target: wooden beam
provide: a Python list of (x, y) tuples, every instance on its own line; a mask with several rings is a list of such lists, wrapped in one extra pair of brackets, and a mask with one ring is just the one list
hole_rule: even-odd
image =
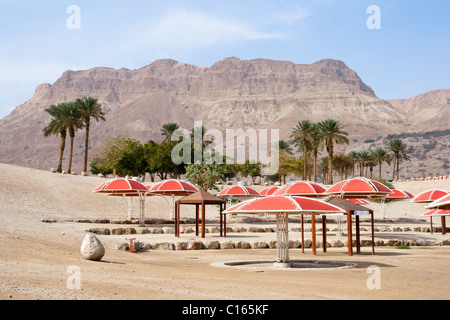
[(347, 224), (348, 242), (348, 252), (349, 256), (351, 256), (353, 255), (352, 248), (352, 227), (351, 212), (349, 211), (347, 211)]
[(313, 214), (311, 215), (312, 231), (312, 249), (313, 255), (316, 255), (316, 232), (315, 219), (315, 215)]

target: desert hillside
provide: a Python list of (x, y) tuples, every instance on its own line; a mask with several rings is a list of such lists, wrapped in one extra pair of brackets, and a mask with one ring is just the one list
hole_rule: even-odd
[[(331, 117), (342, 122), (350, 135), (351, 144), (342, 151), (348, 151), (368, 140), (382, 139), (391, 134), (444, 130), (449, 127), (449, 113), (450, 90), (441, 90), (407, 100), (386, 101), (378, 98), (372, 89), (351, 69), (342, 61), (327, 59), (311, 64), (295, 64), (291, 62), (260, 59), (247, 61), (232, 57), (219, 61), (208, 68), (186, 64), (172, 60), (158, 60), (147, 66), (136, 70), (103, 68), (75, 71), (66, 71), (55, 83), (38, 85), (32, 99), (17, 107), (6, 117), (0, 120), (0, 162), (48, 170), (56, 166), (59, 138), (44, 138), (42, 130), (49, 121), (49, 115), (43, 110), (51, 105), (89, 95), (99, 99), (107, 115), (105, 122), (93, 123), (91, 127), (91, 157), (102, 143), (109, 138), (122, 135), (146, 142), (150, 139), (161, 141), (160, 127), (167, 122), (175, 122), (187, 129), (192, 128), (195, 120), (203, 121), (204, 126), (224, 131), (228, 129), (280, 129), (281, 138), (287, 139), (297, 121), (308, 119), (316, 122)], [(80, 173), (84, 150), (84, 132), (79, 131), (75, 139), (74, 170)], [(425, 170), (437, 160), (434, 156), (425, 161)], [(442, 149), (441, 157), (448, 158), (448, 149)], [(423, 175), (434, 175), (440, 172), (426, 171)], [(435, 138), (440, 143), (449, 136)]]

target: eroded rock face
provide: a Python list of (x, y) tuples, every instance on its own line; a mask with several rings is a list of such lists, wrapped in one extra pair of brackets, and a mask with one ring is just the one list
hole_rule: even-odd
[(97, 237), (92, 233), (87, 233), (82, 243), (80, 251), (83, 259), (87, 260), (100, 261), (103, 257), (105, 253), (105, 249), (103, 245)]

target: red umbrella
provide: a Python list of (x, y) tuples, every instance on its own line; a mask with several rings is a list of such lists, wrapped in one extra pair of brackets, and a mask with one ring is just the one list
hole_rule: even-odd
[(346, 200), (356, 204), (367, 204), (370, 203), (366, 200), (362, 199), (358, 199), (354, 198), (356, 199), (346, 199)]
[(449, 194), (449, 192), (444, 190), (438, 189), (433, 189), (422, 192), (418, 195), (413, 199), (412, 198), (412, 202), (417, 203), (426, 203), (435, 201), (444, 196), (448, 194)]
[(217, 196), (222, 197), (226, 196), (231, 197), (247, 197), (260, 196), (260, 193), (254, 189), (250, 187), (246, 186), (232, 186), (226, 188), (218, 193)]
[(392, 190), (383, 184), (377, 181), (368, 179), (364, 177), (359, 177), (355, 178), (341, 181), (330, 187), (326, 192), (326, 194), (339, 196), (346, 199), (353, 198), (381, 198), (382, 217), (384, 218), (384, 200), (388, 195), (393, 193)]
[(315, 197), (326, 196), (326, 189), (316, 183), (311, 182), (299, 181), (300, 182), (295, 182), (284, 186), (274, 193), (274, 195), (300, 196), (311, 197)]
[(273, 187), (266, 188), (261, 191), (260, 190), (260, 195), (265, 196), (270, 196), (274, 194), (274, 193), (280, 189), (280, 187), (276, 186), (271, 186)]
[[(226, 210), (225, 213), (231, 214), (238, 213), (246, 213), (255, 214), (262, 213), (275, 214), (277, 222), (277, 266), (289, 266), (289, 252), (288, 229), (288, 214), (313, 214), (311, 215), (330, 213), (345, 213), (345, 211), (338, 207), (329, 203), (314, 199), (302, 197), (278, 196), (270, 196), (272, 197), (259, 198), (246, 201), (236, 205)], [(313, 226), (313, 247), (315, 247), (315, 229)]]
[[(425, 208), (431, 208), (435, 209), (437, 208), (441, 209), (446, 209), (450, 207), (450, 194), (448, 191), (437, 189), (433, 189), (421, 193), (415, 197), (412, 201), (416, 203), (427, 203), (431, 202), (432, 203)], [(431, 214), (425, 215), (430, 217), (431, 233), (433, 233), (433, 225), (432, 218), (435, 216), (440, 216), (441, 218), (442, 234), (446, 234), (446, 215), (441, 212), (443, 211), (431, 210)], [(434, 214), (439, 211), (441, 214)], [(443, 210), (444, 213), (449, 210)]]
[(174, 218), (174, 214), (175, 196), (187, 196), (198, 191), (199, 191), (196, 187), (189, 182), (182, 180), (165, 180), (158, 183), (152, 187), (149, 186), (149, 190), (150, 194), (156, 194), (166, 196), (172, 196), (172, 203), (169, 202), (170, 207), (171, 217)]
[(385, 197), (390, 194), (392, 194), (392, 190), (383, 184), (379, 182), (362, 177), (355, 178), (341, 181), (330, 187), (325, 193), (332, 195), (337, 195), (346, 198), (378, 197)]
[(145, 198), (149, 191), (148, 188), (139, 182), (131, 179), (114, 179), (106, 182), (94, 189), (93, 193), (104, 193), (110, 195), (138, 196), (140, 201), (140, 224), (141, 226), (145, 224)]
[(426, 208), (442, 208), (449, 209), (450, 211), (450, 194), (448, 194), (440, 198), (429, 204)]
[(410, 193), (409, 192), (397, 189), (392, 189), (393, 193), (388, 195), (387, 198), (388, 199), (407, 199), (414, 198), (414, 196)]
[(433, 216), (450, 216), (450, 210), (442, 209), (433, 209), (423, 214), (422, 216), (428, 216), (426, 217)]

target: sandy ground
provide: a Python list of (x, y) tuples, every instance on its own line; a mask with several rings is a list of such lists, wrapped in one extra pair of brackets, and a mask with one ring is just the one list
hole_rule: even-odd
[[(356, 263), (355, 268), (274, 270), (263, 266), (250, 267), (218, 267), (211, 264), (226, 261), (249, 260), (270, 260), (276, 256), (276, 249), (251, 250), (247, 249), (180, 251), (153, 251), (134, 253), (115, 250), (116, 243), (124, 240), (125, 236), (98, 236), (107, 250), (101, 262), (81, 260), (80, 248), (86, 229), (101, 225), (70, 222), (66, 220), (103, 218), (112, 219), (125, 219), (127, 212), (127, 203), (123, 199), (94, 194), (90, 191), (106, 180), (96, 177), (71, 176), (0, 164), (0, 236), (2, 247), (0, 251), (0, 299), (74, 299), (225, 300), (264, 299), (269, 300), (326, 299), (450, 299), (450, 246), (413, 247), (403, 250), (392, 247), (377, 247), (373, 257), (369, 248), (363, 247), (362, 254), (349, 257), (345, 248), (328, 248), (327, 254), (317, 249), (317, 256), (312, 256), (310, 248), (303, 254), (299, 248), (290, 250), (291, 259)], [(429, 226), (429, 220), (418, 221), (425, 206), (403, 201), (385, 205), (386, 218), (393, 219), (404, 218), (397, 223), (377, 222), (375, 226)], [(418, 239), (442, 241), (450, 236), (437, 233), (381, 233), (376, 233), (376, 238)], [(450, 181), (403, 182), (396, 187), (415, 193), (432, 188), (450, 189)], [(169, 207), (166, 199), (153, 197), (147, 201), (146, 217), (169, 218)], [(241, 239), (246, 241), (262, 239), (276, 240), (276, 233), (229, 234), (229, 240)], [(147, 235), (134, 235), (142, 241), (174, 241), (174, 235)], [(208, 208), (208, 220), (217, 219), (217, 208)], [(369, 204), (375, 211), (376, 219), (381, 217), (380, 204)], [(225, 241), (216, 234), (207, 234), (207, 240)], [(79, 288), (73, 288), (75, 276), (80, 274)], [(183, 216), (191, 217), (193, 212), (183, 208)], [(57, 223), (43, 223), (42, 219), (57, 219)], [(292, 232), (289, 239), (298, 239), (299, 233)], [(372, 266), (378, 266), (377, 273), (371, 273)], [(193, 235), (182, 235), (182, 242)], [(133, 209), (136, 215), (138, 211), (136, 200)], [(379, 287), (371, 288), (370, 283), (378, 283)], [(331, 231), (329, 237), (337, 236)], [(440, 227), (440, 220), (434, 223)], [(239, 225), (236, 221), (230, 225)]]

